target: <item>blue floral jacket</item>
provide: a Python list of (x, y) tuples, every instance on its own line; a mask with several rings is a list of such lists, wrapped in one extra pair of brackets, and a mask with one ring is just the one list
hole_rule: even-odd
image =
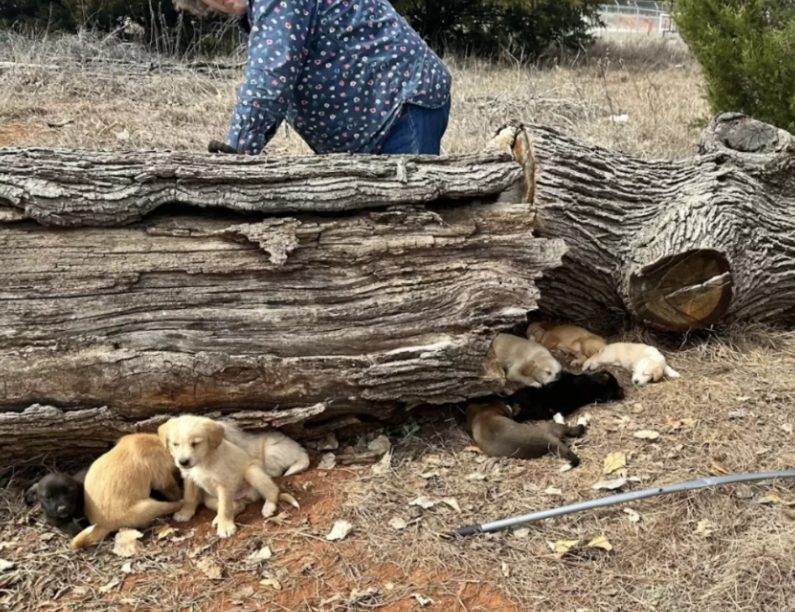
[(259, 154), (284, 118), (316, 152), (376, 152), (406, 102), (429, 108), (442, 107), (450, 98), (451, 76), (439, 58), (386, 0), (250, 0), (247, 18), (249, 23), (248, 62), (244, 82), (240, 89), (227, 143), (241, 153)]

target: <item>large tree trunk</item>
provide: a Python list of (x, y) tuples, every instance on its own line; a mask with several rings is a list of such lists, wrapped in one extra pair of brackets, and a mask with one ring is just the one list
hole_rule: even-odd
[(539, 281), (542, 297), (541, 308), (547, 315), (574, 320), (606, 331), (633, 319), (672, 332), (703, 328), (719, 322), (748, 321), (783, 324), (795, 323), (795, 138), (788, 133), (737, 114), (721, 114), (706, 129), (697, 156), (679, 161), (646, 161), (583, 144), (542, 126), (528, 126), (532, 146), (520, 145), (517, 156), (535, 171), (534, 196), (538, 236), (563, 239), (569, 248), (560, 267)]
[(0, 150), (0, 205), (7, 219), (0, 224), (0, 297), (0, 456), (20, 457), (48, 451), (62, 454), (102, 448), (124, 431), (151, 430), (165, 415), (183, 412), (229, 411), (246, 426), (357, 414), (379, 419), (399, 406), (454, 402), (501, 387), (502, 372), (487, 366), (486, 357), (493, 332), (522, 322), (539, 298), (534, 281), (545, 270), (558, 265), (565, 248), (561, 241), (534, 238), (530, 206), (521, 202), (523, 171), (505, 152), (450, 158), (381, 158), (340, 156), (279, 159), (152, 153), (121, 154)]

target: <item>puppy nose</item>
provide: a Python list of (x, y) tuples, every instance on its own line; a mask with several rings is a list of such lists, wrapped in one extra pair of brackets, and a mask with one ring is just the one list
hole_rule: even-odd
[(179, 465), (183, 467), (187, 467), (189, 465), (190, 461), (190, 460), (186, 458), (181, 458), (183, 459), (179, 459)]

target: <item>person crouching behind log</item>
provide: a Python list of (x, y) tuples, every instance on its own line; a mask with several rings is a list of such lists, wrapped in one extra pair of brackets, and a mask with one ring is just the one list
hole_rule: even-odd
[(386, 0), (372, 0), (355, 3), (347, 0), (173, 0), (176, 7), (202, 16), (211, 10), (241, 17), (241, 27), (248, 32), (248, 63), (225, 145), (212, 141), (210, 151), (259, 155), (284, 118), (316, 153), (439, 154), (441, 139), (446, 129), (450, 107), (451, 75), (440, 59)]

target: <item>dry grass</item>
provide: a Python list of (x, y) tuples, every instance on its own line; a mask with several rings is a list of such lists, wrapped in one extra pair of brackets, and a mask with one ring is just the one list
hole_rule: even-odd
[[(555, 67), (539, 68), (459, 59), (450, 61), (455, 80), (454, 101), (449, 129), (442, 147), (448, 154), (478, 150), (496, 129), (510, 118), (556, 126), (592, 143), (648, 157), (683, 157), (692, 153), (700, 125), (709, 118), (701, 93), (702, 84), (698, 69), (682, 49), (665, 46), (601, 46), (586, 58)], [(185, 71), (181, 74), (130, 72), (129, 68), (101, 71), (90, 67), (55, 70), (34, 66), (65, 62), (67, 57), (80, 61), (103, 58), (157, 63), (163, 60), (146, 56), (139, 48), (89, 36), (35, 40), (7, 33), (0, 38), (0, 61), (14, 61), (35, 67), (0, 70), (0, 145), (108, 148), (156, 148), (204, 150), (209, 139), (224, 137), (240, 73), (232, 69), (203, 75)], [(308, 152), (301, 140), (283, 128), (268, 150), (278, 154)], [(628, 114), (627, 123), (616, 123), (611, 117)], [(64, 127), (47, 126), (72, 121)]]
[[(585, 410), (591, 417), (591, 429), (578, 446), (583, 465), (566, 473), (558, 472), (559, 460), (549, 457), (534, 461), (489, 460), (464, 448), (471, 443), (452, 417), (393, 432), (394, 454), (389, 472), (377, 475), (369, 466), (300, 475), (289, 482), (302, 507), (277, 522), (263, 523), (254, 507), (245, 512), (242, 529), (230, 541), (218, 542), (210, 528), (208, 512), (161, 541), (148, 529), (143, 554), (129, 561), (111, 555), (111, 542), (75, 556), (60, 533), (52, 536), (35, 511), (24, 507), (20, 496), (30, 474), (15, 474), (0, 493), (0, 556), (17, 564), (0, 575), (0, 607), (13, 610), (226, 609), (307, 610), (419, 610), (424, 597), (434, 601), (424, 609), (483, 610), (793, 610), (795, 526), (783, 505), (759, 503), (767, 492), (795, 502), (794, 486), (787, 482), (723, 488), (649, 499), (632, 505), (642, 518), (634, 524), (619, 506), (533, 524), (527, 532), (495, 534), (461, 541), (442, 540), (438, 534), (463, 525), (596, 497), (591, 485), (602, 477), (602, 462), (610, 451), (627, 453), (629, 490), (716, 473), (785, 469), (795, 463), (791, 425), (795, 423), (795, 334), (747, 327), (666, 346), (683, 379), (631, 390), (624, 402)], [(450, 153), (480, 148), (494, 127), (512, 117), (554, 125), (592, 143), (651, 157), (680, 157), (690, 154), (699, 129), (694, 125), (707, 118), (698, 70), (680, 49), (664, 58), (663, 49), (605, 47), (576, 66), (531, 68), (455, 60), (455, 103), (445, 147)], [(224, 132), (238, 74), (228, 71), (199, 75), (33, 67), (0, 71), (0, 145), (199, 149)], [(37, 41), (12, 37), (0, 40), (0, 60), (39, 64), (86, 56), (148, 60), (137, 50), (90, 38)], [(601, 536), (613, 543), (612, 552), (583, 551), (559, 559), (550, 553), (547, 542)], [(331, 543), (322, 538), (336, 518), (350, 519), (356, 529), (344, 542)], [(407, 503), (420, 496), (456, 498), (462, 512), (441, 504), (425, 511)], [(272, 152), (302, 152), (298, 139), (281, 131)], [(273, 560), (254, 566), (245, 557), (266, 543), (274, 550)], [(225, 578), (210, 581), (198, 566), (207, 558), (218, 564)], [(643, 428), (661, 432), (657, 442), (640, 441), (631, 434)], [(387, 524), (395, 516), (409, 525), (399, 532)], [(628, 113), (628, 123), (614, 123), (609, 116)], [(711, 521), (711, 535), (699, 530), (700, 521)], [(276, 578), (282, 589), (259, 582)], [(59, 128), (47, 126), (67, 120), (74, 122)]]

